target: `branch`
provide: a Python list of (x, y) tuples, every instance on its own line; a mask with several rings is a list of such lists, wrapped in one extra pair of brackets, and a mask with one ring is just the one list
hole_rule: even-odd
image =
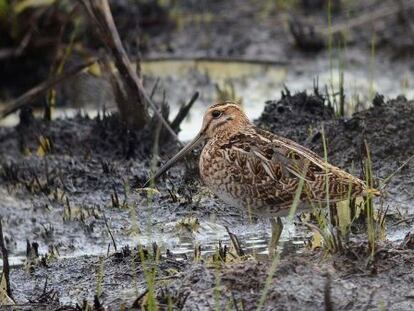
[(0, 119), (2, 119), (22, 108), (29, 105), (33, 104), (35, 99), (36, 99), (51, 88), (60, 83), (77, 74), (94, 63), (95, 63), (97, 59), (93, 59), (87, 63), (75, 66), (67, 71), (50, 79), (45, 81), (34, 87), (16, 99), (11, 101), (6, 107), (0, 110)]
[[(95, 22), (98, 27), (102, 39), (107, 48), (110, 50), (115, 60), (116, 65), (126, 86), (136, 94), (137, 98), (138, 104), (144, 105), (141, 101), (142, 99), (151, 106), (156, 116), (157, 116), (168, 131), (177, 142), (179, 141), (177, 136), (168, 123), (163, 117), (161, 113), (146, 92), (141, 81), (133, 67), (123, 46), (118, 32), (116, 28), (110, 8), (107, 0), (80, 0), (85, 7), (89, 15)], [(148, 118), (147, 110), (142, 108), (143, 112), (141, 117), (145, 123)]]
[(199, 96), (199, 92), (195, 92), (191, 99), (190, 100), (187, 104), (181, 107), (172, 123), (171, 124), (172, 129), (176, 132), (180, 131), (179, 130), (180, 125), (185, 118), (188, 114), (195, 101), (197, 100)]

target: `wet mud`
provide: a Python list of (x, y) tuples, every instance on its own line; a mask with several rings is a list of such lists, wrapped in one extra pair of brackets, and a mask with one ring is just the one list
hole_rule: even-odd
[[(99, 302), (116, 309), (123, 303), (130, 308), (137, 297), (147, 289), (145, 274), (136, 251), (129, 250), (141, 242), (147, 246), (160, 239), (176, 237), (177, 225), (168, 225), (190, 216), (200, 221), (213, 219), (216, 223), (229, 226), (246, 221), (246, 215), (225, 205), (208, 193), (197, 178), (196, 165), (197, 152), (173, 169), (157, 185), (158, 192), (152, 194), (140, 189), (149, 176), (151, 149), (144, 141), (153, 141), (145, 132), (131, 134), (125, 140), (115, 115), (91, 119), (85, 116), (50, 122), (32, 119), (16, 128), (0, 128), (2, 213), (6, 242), (12, 258), (21, 258), (11, 275), (14, 296), (19, 302), (42, 303), (51, 307), (82, 305), (84, 298), (92, 305), (99, 281), (99, 268), (103, 270), (102, 293)], [(323, 250), (311, 251), (306, 248), (298, 253), (289, 251), (283, 255), (264, 302), (264, 308), (318, 309), (329, 303), (339, 310), (357, 310), (364, 306), (383, 306), (392, 310), (408, 310), (412, 302), (413, 255), (410, 239), (402, 246), (402, 239), (392, 243), (381, 243), (373, 262), (367, 262), (368, 255), (360, 237), (359, 244), (349, 246), (348, 254), (323, 256)], [(400, 98), (388, 102), (378, 101), (371, 109), (354, 114), (350, 119), (336, 117), (319, 94), (285, 94), (280, 100), (268, 101), (262, 116), (255, 122), (260, 126), (302, 143), (323, 154), (321, 135), (322, 125), (329, 147), (329, 157), (333, 163), (348, 169), (354, 164), (357, 172), (363, 138), (369, 142), (375, 172), (381, 178), (393, 172), (413, 152), (412, 135), (413, 102)], [(194, 263), (192, 254), (183, 255), (171, 253), (168, 242), (161, 249), (161, 258), (155, 264), (157, 301), (163, 306), (172, 301), (175, 305), (186, 310), (211, 309), (218, 304), (232, 308), (255, 309), (260, 300), (271, 262), (267, 260), (235, 259), (228, 255), (225, 262), (217, 262), (213, 255), (202, 256), (203, 263)], [(398, 210), (408, 219), (398, 224), (407, 234), (412, 223), (412, 165), (408, 165), (396, 174), (389, 187), (387, 202), (392, 210), (399, 203)], [(169, 158), (177, 149), (177, 145), (164, 143), (160, 160)], [(181, 225), (191, 232), (195, 224), (190, 221)], [(390, 217), (390, 226), (403, 216)], [(330, 302), (326, 301), (326, 287), (330, 287)], [(28, 245), (38, 248), (34, 253)], [(332, 280), (328, 284), (326, 272)], [(152, 248), (148, 253), (155, 256)]]
[[(97, 303), (101, 304), (114, 310), (124, 307), (140, 306), (141, 301), (136, 299), (144, 296), (148, 288), (145, 273), (155, 271), (155, 280), (160, 283), (177, 279), (179, 274), (188, 267), (188, 263), (162, 254), (161, 259), (154, 260), (158, 256), (156, 248), (147, 249), (143, 247), (141, 255), (138, 248), (125, 247), (116, 252), (112, 252), (110, 256), (90, 256), (86, 255), (65, 259), (42, 261), (34, 261), (22, 268), (13, 271), (11, 276), (14, 296), (18, 301), (30, 301), (31, 307), (54, 310), (61, 308), (65, 310), (82, 310), (88, 305), (96, 308)], [(18, 279), (31, 280), (21, 284)], [(99, 300), (95, 299), (99, 294)]]
[[(0, 213), (12, 267), (10, 276), (13, 296), (17, 303), (16, 309), (73, 310), (100, 309), (140, 309), (142, 305), (147, 306), (151, 284), (160, 309), (207, 310), (255, 310), (262, 303), (262, 310), (368, 310), (373, 309), (412, 310), (414, 305), (414, 239), (412, 234), (414, 222), (414, 162), (399, 167), (414, 153), (414, 102), (401, 97), (389, 100), (376, 96), (370, 109), (361, 109), (349, 117), (338, 117), (322, 91), (296, 93), (285, 89), (281, 97), (269, 98), (256, 124), (275, 133), (292, 139), (323, 155), (323, 137), (327, 142), (328, 160), (362, 177), (361, 162), (366, 141), (370, 151), (375, 179), (379, 184), (392, 174), (383, 204), (388, 207), (387, 233), (394, 236), (392, 241), (379, 241), (374, 255), (367, 254), (366, 234), (353, 234), (342, 252), (331, 254), (320, 248), (312, 249), (310, 231), (298, 227), (301, 234), (289, 236), (290, 240), (300, 240), (300, 247), (286, 243), (271, 281), (266, 284), (272, 262), (262, 250), (267, 247), (270, 228), (260, 219), (252, 226), (268, 232), (264, 237), (253, 235), (253, 243), (261, 244), (261, 248), (251, 247), (243, 229), (250, 221), (245, 212), (224, 205), (203, 186), (198, 177), (197, 150), (172, 169), (151, 188), (142, 188), (153, 166), (158, 166), (180, 149), (170, 138), (161, 139), (159, 153), (154, 156), (154, 122), (142, 131), (127, 131), (116, 116), (100, 110), (97, 119), (81, 114), (74, 117), (49, 121), (33, 118), (30, 111), (21, 111), (19, 126), (11, 128), (0, 127)], [(139, 50), (147, 58), (212, 57), (255, 59), (293, 65), (299, 77), (310, 64), (329, 57), (325, 38), (313, 37), (310, 28), (326, 24), (326, 1), (302, 1), (302, 6), (315, 6), (310, 17), (299, 8), (294, 28), (289, 28), (289, 22), (278, 6), (272, 11), (244, 1), (190, 1), (183, 4), (177, 18), (155, 5), (132, 10), (125, 1), (117, 1), (113, 13), (128, 52), (134, 54)], [(393, 14), (383, 19), (376, 30), (377, 49), (381, 57), (394, 58), (412, 67), (412, 60), (403, 58), (413, 52), (412, 37), (405, 35), (410, 23), (402, 14)], [(47, 54), (36, 74), (28, 75), (24, 62), (17, 70), (13, 62), (0, 64), (3, 72), (15, 72), (16, 82), (7, 73), (4, 94), (16, 96), (34, 84), (37, 77), (46, 78), (51, 55)], [(365, 24), (349, 30), (348, 45), (351, 62), (359, 57), (358, 50), (369, 51), (373, 30)], [(229, 240), (215, 234), (224, 226), (237, 231), (245, 256), (237, 255)], [(348, 19), (339, 10), (333, 12), (334, 21), (340, 23)], [(212, 83), (206, 73), (204, 80), (193, 79), (196, 86)], [(164, 24), (156, 24), (154, 17), (167, 15)], [(188, 85), (184, 91), (173, 83), (176, 93), (191, 93)], [(360, 11), (361, 2), (356, 2), (349, 16)], [(198, 231), (207, 232), (205, 239), (195, 240)], [(378, 4), (374, 1), (363, 9), (368, 12)], [(137, 23), (135, 16), (144, 13), (147, 18)], [(85, 35), (93, 43), (95, 33)], [(31, 76), (29, 81), (20, 81), (21, 76)], [(139, 43), (133, 33), (139, 33)], [(32, 64), (30, 53), (26, 58)]]
[[(323, 309), (346, 310), (357, 310), (383, 307), (388, 310), (409, 310), (413, 307), (411, 283), (413, 279), (412, 265), (414, 257), (411, 251), (384, 249), (378, 251), (378, 260), (368, 268), (363, 259), (360, 263), (352, 253), (337, 257), (323, 258), (319, 252), (308, 252), (297, 255), (292, 255), (280, 262), (267, 290), (267, 295), (261, 306), (261, 310), (319, 310)], [(161, 290), (161, 296), (169, 294), (182, 305), (183, 310), (211, 310), (217, 308), (222, 309), (229, 308), (233, 310), (257, 310), (260, 304), (266, 280), (269, 274), (269, 263), (252, 261), (240, 263), (228, 264), (220, 266), (193, 265), (183, 278)]]

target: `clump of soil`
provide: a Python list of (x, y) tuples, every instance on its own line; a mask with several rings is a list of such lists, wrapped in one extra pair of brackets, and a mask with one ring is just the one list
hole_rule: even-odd
[[(359, 310), (381, 305), (391, 310), (409, 310), (412, 303), (412, 290), (411, 285), (413, 274), (411, 267), (414, 262), (414, 257), (412, 253), (406, 253), (387, 248), (378, 251), (377, 258), (368, 270), (366, 266), (367, 258), (354, 248), (352, 252), (353, 256), (357, 253), (363, 257), (359, 259), (345, 255), (336, 255), (323, 259), (320, 252), (305, 252), (297, 255), (292, 254), (279, 262), (268, 288), (266, 297), (263, 302), (263, 310), (333, 310)], [(179, 305), (183, 310), (204, 309), (211, 310), (216, 308), (223, 309), (229, 308), (233, 310), (256, 310), (260, 300), (265, 290), (265, 283), (269, 273), (270, 262), (245, 261), (240, 263), (208, 265), (200, 264), (194, 265), (184, 272), (182, 277), (175, 282), (161, 288), (158, 293), (160, 301), (165, 301), (167, 297)], [(396, 284), (395, 279), (399, 280)]]
[(282, 94), (280, 99), (267, 101), (263, 112), (259, 119), (255, 121), (256, 125), (260, 127), (275, 133), (280, 133), (299, 142), (305, 142), (309, 136), (309, 130), (317, 126), (323, 121), (332, 120), (334, 117), (334, 112), (332, 108), (326, 106), (324, 97), (318, 93), (317, 88), (313, 94), (309, 94), (305, 91), (292, 95), (287, 88)]
[(323, 125), (325, 138), (327, 142), (329, 158), (333, 161), (345, 166), (360, 162), (361, 147), (365, 139), (369, 145), (375, 169), (385, 162), (393, 162), (397, 163), (407, 159), (414, 154), (414, 142), (411, 138), (414, 134), (414, 129), (409, 125), (414, 123), (414, 103), (401, 96), (385, 103), (382, 96), (375, 97), (374, 104), (370, 109), (355, 113), (351, 118), (336, 118), (332, 108), (325, 106), (325, 100), (317, 91), (312, 95), (302, 92), (292, 95), (288, 92), (282, 94), (281, 99), (267, 102), (263, 113), (256, 122), (258, 126), (307, 145), (322, 155), (322, 135), (321, 130)]
[[(376, 100), (373, 107), (367, 110), (355, 113), (352, 117), (348, 119), (344, 118), (330, 121), (325, 124), (326, 139), (328, 143), (329, 155), (334, 160), (342, 163), (347, 166), (351, 165), (352, 161), (357, 162), (356, 156), (361, 153), (361, 145), (366, 141), (372, 156), (374, 170), (383, 172), (384, 165), (391, 165), (394, 169), (414, 154), (414, 140), (410, 138), (414, 136), (414, 128), (410, 125), (414, 124), (414, 101), (408, 101), (403, 97), (399, 97), (385, 103), (379, 99)], [(315, 146), (322, 140), (320, 136), (319, 139), (312, 139)]]
[[(30, 111), (26, 112), (20, 114), (21, 121), (15, 129), (11, 128), (1, 128), (2, 143), (0, 147), (5, 152), (1, 153), (6, 157), (17, 159), (27, 154), (27, 152), (34, 151), (39, 147), (39, 136), (49, 140), (50, 146), (49, 153), (57, 155), (70, 155), (80, 157), (103, 157), (107, 159), (124, 159), (133, 158), (147, 161), (151, 158), (154, 139), (154, 132), (153, 127), (155, 122), (149, 123), (144, 129), (137, 131), (127, 129), (120, 119), (117, 113), (108, 115), (103, 112), (94, 119), (90, 119), (86, 114), (85, 116), (79, 115), (72, 119), (66, 119), (50, 122), (33, 118)], [(161, 152), (169, 152), (177, 147), (172, 140), (161, 140)]]

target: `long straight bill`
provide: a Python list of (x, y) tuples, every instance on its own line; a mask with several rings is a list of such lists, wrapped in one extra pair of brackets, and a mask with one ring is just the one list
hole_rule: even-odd
[(169, 169), (178, 161), (183, 158), (186, 154), (193, 150), (203, 139), (202, 133), (200, 132), (196, 137), (179, 151), (174, 157), (169, 160), (144, 184), (144, 187), (148, 186), (148, 185), (162, 175)]

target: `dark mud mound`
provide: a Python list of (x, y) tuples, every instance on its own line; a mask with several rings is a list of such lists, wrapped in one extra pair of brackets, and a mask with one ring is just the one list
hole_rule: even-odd
[[(356, 156), (361, 153), (361, 147), (365, 140), (369, 147), (373, 159), (374, 169), (382, 171), (382, 167), (386, 164), (391, 165), (395, 168), (414, 154), (414, 101), (407, 101), (403, 96), (385, 103), (378, 97), (374, 102), (374, 106), (367, 110), (356, 113), (349, 119), (339, 119), (326, 123), (325, 127), (326, 137), (328, 144), (330, 158), (347, 166), (358, 160)], [(316, 147), (318, 140), (314, 138), (313, 142)]]
[[(375, 308), (374, 306), (383, 305), (388, 310), (409, 310), (412, 303), (411, 299), (412, 291), (411, 285), (413, 274), (411, 266), (414, 262), (414, 255), (401, 253), (397, 250), (384, 249), (378, 252), (378, 259), (370, 269), (366, 269), (363, 261), (348, 260), (345, 255), (331, 257), (323, 260), (319, 252), (313, 253), (309, 252), (291, 256), (281, 261), (269, 285), (267, 294), (263, 300), (262, 310), (357, 310)], [(184, 310), (212, 310), (216, 309), (247, 310), (257, 310), (265, 290), (265, 283), (269, 274), (270, 262), (263, 262), (247, 261), (247, 262), (217, 266), (195, 265), (183, 273), (183, 277), (159, 291), (159, 299), (163, 302), (168, 297)]]
[[(149, 124), (142, 130), (136, 131), (128, 130), (122, 122), (117, 114), (107, 115), (103, 113), (93, 120), (86, 115), (78, 115), (72, 119), (66, 119), (50, 122), (33, 118), (29, 112), (21, 115), (22, 122), (15, 128), (0, 128), (0, 150), (4, 157), (18, 158), (22, 156), (26, 156), (39, 148), (40, 138), (48, 140), (48, 150), (45, 152), (55, 155), (65, 155), (81, 157), (102, 157), (108, 159), (127, 159), (132, 158), (147, 162), (152, 156), (152, 152), (154, 141), (154, 135), (153, 124)], [(169, 152), (176, 147), (172, 140), (165, 139), (160, 142), (161, 146), (161, 152)]]
[(315, 90), (314, 94), (309, 94), (302, 92), (292, 95), (287, 88), (282, 94), (281, 99), (267, 101), (263, 112), (259, 119), (255, 122), (257, 126), (266, 129), (275, 133), (279, 133), (299, 142), (305, 142), (309, 136), (309, 130), (313, 127), (318, 126), (319, 122), (334, 119), (334, 111), (325, 105), (325, 99)]
[[(365, 141), (371, 154), (373, 171), (380, 184), (392, 174), (396, 172), (408, 159), (414, 155), (414, 101), (407, 101), (403, 96), (385, 103), (380, 100), (374, 101), (375, 106), (367, 110), (355, 114), (349, 119), (333, 120), (325, 124), (325, 129), (330, 161), (345, 168), (355, 167), (356, 172), (361, 172), (361, 159), (365, 151)], [(389, 195), (387, 202), (391, 208), (403, 207), (410, 214), (414, 214), (414, 163), (411, 159), (390, 181), (385, 189)], [(313, 139), (312, 144), (318, 152), (322, 153), (322, 147), (321, 134), (318, 139)]]
[(397, 166), (414, 154), (414, 106), (414, 101), (408, 101), (402, 96), (384, 103), (383, 97), (378, 95), (374, 100), (372, 108), (356, 113), (350, 118), (336, 118), (332, 109), (325, 106), (325, 99), (316, 92), (310, 96), (303, 92), (294, 95), (282, 93), (282, 99), (267, 102), (263, 113), (255, 123), (259, 126), (308, 146), (322, 155), (323, 151), (323, 146), (322, 126), (328, 147), (328, 155), (330, 160), (342, 166), (350, 167), (353, 163), (358, 165), (361, 160), (361, 149), (366, 141), (369, 147), (375, 169), (381, 169), (382, 164), (392, 162)]

